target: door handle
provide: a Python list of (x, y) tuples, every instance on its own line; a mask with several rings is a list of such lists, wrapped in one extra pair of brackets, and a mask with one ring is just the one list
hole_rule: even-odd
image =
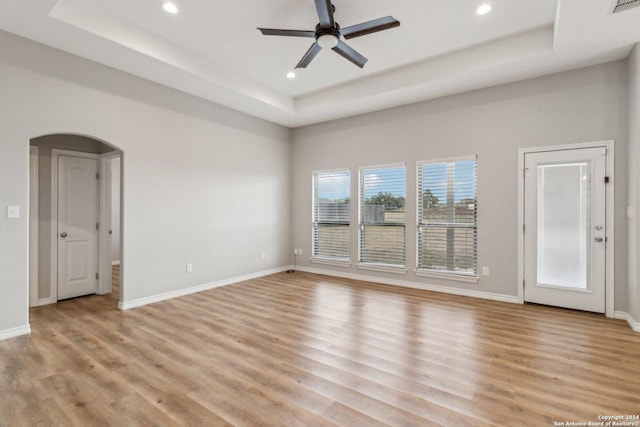
[(69, 235), (65, 232), (62, 232), (60, 235), (60, 237), (65, 238)]
[(599, 243), (600, 242), (604, 241), (603, 240), (603, 238), (601, 237), (596, 237), (594, 240)]

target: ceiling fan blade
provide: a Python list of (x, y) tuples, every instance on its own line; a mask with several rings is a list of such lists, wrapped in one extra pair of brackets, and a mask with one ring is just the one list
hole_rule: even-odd
[(291, 30), (275, 29), (261, 28), (256, 28), (261, 31), (263, 35), (274, 36), (279, 36), (300, 37), (304, 37), (315, 38), (315, 32), (313, 31)]
[(322, 49), (318, 44), (316, 41), (309, 49), (305, 54), (303, 57), (296, 66), (295, 69), (302, 68), (306, 68), (316, 56)]
[(330, 0), (315, 0), (315, 3), (319, 19), (320, 28), (326, 29), (327, 28), (333, 28), (335, 24), (332, 5)]
[(340, 33), (345, 39), (349, 39), (366, 35), (376, 32), (400, 26), (400, 22), (388, 15), (387, 17), (381, 18), (355, 25), (341, 29)]
[(345, 58), (361, 68), (363, 68), (366, 63), (369, 60), (363, 56), (345, 43), (341, 40), (339, 40), (338, 45), (332, 49)]

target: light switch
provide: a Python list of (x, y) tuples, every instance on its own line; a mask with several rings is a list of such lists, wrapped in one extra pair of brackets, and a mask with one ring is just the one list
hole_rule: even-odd
[(19, 206), (8, 206), (7, 209), (7, 218), (16, 219), (14, 218), (19, 218)]

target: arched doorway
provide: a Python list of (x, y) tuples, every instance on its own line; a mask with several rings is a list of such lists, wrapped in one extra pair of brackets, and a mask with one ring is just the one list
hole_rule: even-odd
[(30, 139), (30, 251), (29, 255), (30, 283), (30, 294), (29, 303), (31, 307), (55, 303), (60, 300), (92, 294), (111, 295), (115, 305), (121, 300), (122, 288), (120, 281), (122, 236), (121, 229), (121, 195), (122, 179), (121, 164), (123, 152), (115, 146), (92, 137), (70, 134), (51, 134)]

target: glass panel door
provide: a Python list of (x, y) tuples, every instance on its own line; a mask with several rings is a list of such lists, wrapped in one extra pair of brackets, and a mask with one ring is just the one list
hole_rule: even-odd
[(564, 164), (538, 165), (537, 232), (538, 245), (537, 250), (537, 279), (539, 285), (548, 285), (587, 289), (588, 283), (588, 269), (590, 221), (590, 193), (591, 174), (590, 161)]

